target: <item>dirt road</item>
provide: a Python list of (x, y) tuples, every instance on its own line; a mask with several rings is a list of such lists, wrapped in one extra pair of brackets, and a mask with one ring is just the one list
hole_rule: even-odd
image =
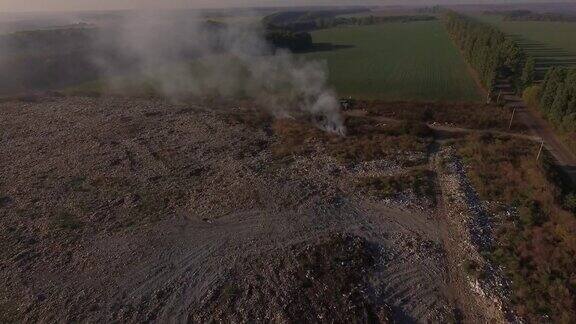
[[(494, 130), (476, 129), (460, 127), (442, 124), (441, 123), (431, 122), (433, 123), (426, 123), (429, 128), (437, 133), (437, 136), (443, 137), (444, 135), (465, 134), (492, 134), (502, 136), (506, 136), (540, 142), (542, 137), (532, 134), (530, 135), (521, 133), (509, 132)], [(392, 118), (379, 116), (373, 118), (383, 123), (399, 123), (403, 120)], [(356, 116), (363, 116), (367, 114), (364, 111), (360, 110), (352, 110), (347, 112), (349, 115)]]
[(502, 98), (506, 101), (505, 105), (511, 109), (515, 109), (515, 121), (525, 124), (531, 134), (540, 138), (544, 143), (545, 148), (552, 154), (557, 161), (559, 165), (571, 179), (576, 184), (576, 156), (559, 140), (551, 126), (544, 120), (529, 109), (522, 99), (513, 93), (508, 85), (502, 84), (497, 87), (497, 91), (502, 91)]

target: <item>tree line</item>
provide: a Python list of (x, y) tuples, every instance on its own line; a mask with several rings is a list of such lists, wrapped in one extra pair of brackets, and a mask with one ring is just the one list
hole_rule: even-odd
[(275, 48), (279, 48), (288, 49), (292, 51), (304, 51), (312, 48), (313, 43), (311, 34), (307, 32), (296, 32), (286, 29), (268, 29), (265, 36), (266, 40)]
[(534, 59), (529, 57), (514, 41), (506, 37), (503, 32), (487, 24), (452, 11), (447, 11), (445, 15), (445, 25), (449, 33), (457, 45), (462, 51), (465, 58), (477, 72), (482, 83), (488, 90), (492, 89), (497, 79), (502, 78), (509, 80), (516, 91), (520, 93), (527, 87), (531, 85), (534, 79)]
[(359, 7), (359, 8), (324, 10), (300, 10), (282, 11), (276, 12), (262, 18), (262, 24), (268, 28), (287, 28), (293, 31), (308, 31), (316, 29), (316, 21), (323, 19), (330, 19), (340, 15), (347, 15), (359, 13), (369, 9)]
[(489, 25), (463, 15), (448, 11), (445, 20), (447, 29), (457, 44), (464, 53), (466, 59), (478, 73), (483, 84), (490, 90), (498, 78), (508, 79), (517, 93), (522, 94), (524, 99), (527, 104), (540, 110), (545, 118), (557, 127), (565, 131), (576, 132), (576, 68), (554, 67), (548, 70), (541, 84), (536, 84), (535, 61), (533, 57), (529, 56), (511, 39), (506, 37), (504, 33)]
[(502, 14), (504, 15), (503, 19), (507, 21), (551, 21), (568, 22), (572, 22), (576, 21), (576, 16), (572, 15), (561, 14), (555, 13), (540, 13), (534, 12), (527, 10), (514, 10), (512, 11), (500, 12), (496, 12), (496, 14)]
[(528, 105), (539, 108), (544, 117), (553, 124), (564, 131), (572, 132), (576, 130), (576, 69), (564, 67), (552, 67), (546, 74), (541, 84), (527, 88), (524, 93), (524, 99)]
[(305, 11), (301, 12), (280, 12), (264, 17), (262, 21), (266, 28), (273, 29), (284, 29), (296, 32), (310, 31), (348, 25), (370, 25), (397, 22), (430, 21), (438, 18), (433, 15), (406, 15), (384, 16), (365, 15), (361, 16), (341, 16), (343, 12), (335, 11), (312, 11), (308, 12)]
[(371, 25), (398, 22), (402, 22), (404, 23), (418, 21), (429, 21), (438, 19), (434, 16), (430, 15), (408, 15), (386, 16), (378, 16), (368, 15), (370, 16), (346, 17), (334, 17), (317, 19), (314, 23), (316, 29), (330, 28), (343, 25)]

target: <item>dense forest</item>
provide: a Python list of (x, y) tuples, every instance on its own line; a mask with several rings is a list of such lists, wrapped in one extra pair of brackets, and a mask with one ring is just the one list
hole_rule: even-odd
[(548, 71), (542, 83), (526, 89), (524, 97), (528, 105), (539, 108), (544, 117), (557, 127), (564, 131), (571, 132), (576, 131), (576, 69), (572, 68), (558, 67), (554, 67)]
[(445, 14), (445, 24), (451, 36), (462, 51), (465, 58), (469, 63), (477, 72), (481, 81), (487, 89), (491, 90), (498, 78), (504, 78), (509, 80), (517, 92), (520, 92), (532, 83), (534, 78), (534, 60), (529, 58), (525, 53), (513, 40), (506, 38), (505, 34), (499, 30), (489, 25), (451, 11)]

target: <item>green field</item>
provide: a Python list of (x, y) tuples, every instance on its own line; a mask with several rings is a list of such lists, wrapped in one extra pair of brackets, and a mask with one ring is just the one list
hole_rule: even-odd
[(576, 65), (576, 23), (535, 21), (504, 21), (501, 16), (489, 15), (480, 15), (475, 18), (491, 24), (495, 26), (511, 37), (531, 55), (537, 59), (538, 68), (543, 69), (553, 66), (572, 66)]
[(326, 46), (326, 49), (304, 54), (307, 58), (321, 60), (327, 62), (330, 74), (330, 81), (341, 96), (352, 96), (356, 98), (394, 100), (447, 101), (476, 101), (481, 99), (477, 88), (468, 71), (465, 63), (439, 21), (428, 22), (394, 23), (366, 26), (342, 27), (313, 32), (314, 43), (332, 44), (334, 48)]

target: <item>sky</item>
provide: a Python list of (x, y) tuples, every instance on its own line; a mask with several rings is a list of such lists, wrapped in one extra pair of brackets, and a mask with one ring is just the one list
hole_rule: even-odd
[[(184, 8), (211, 8), (255, 6), (287, 6), (296, 5), (359, 4), (380, 4), (384, 5), (397, 4), (413, 4), (417, 5), (426, 4), (467, 3), (514, 3), (527, 2), (522, 0), (367, 0), (363, 1), (343, 0), (0, 0), (0, 13), (15, 12), (65, 11), (98, 10), (137, 9)], [(545, 3), (551, 0), (532, 0), (529, 2), (536, 2)], [(559, 0), (558, 2), (567, 2), (565, 1)]]

